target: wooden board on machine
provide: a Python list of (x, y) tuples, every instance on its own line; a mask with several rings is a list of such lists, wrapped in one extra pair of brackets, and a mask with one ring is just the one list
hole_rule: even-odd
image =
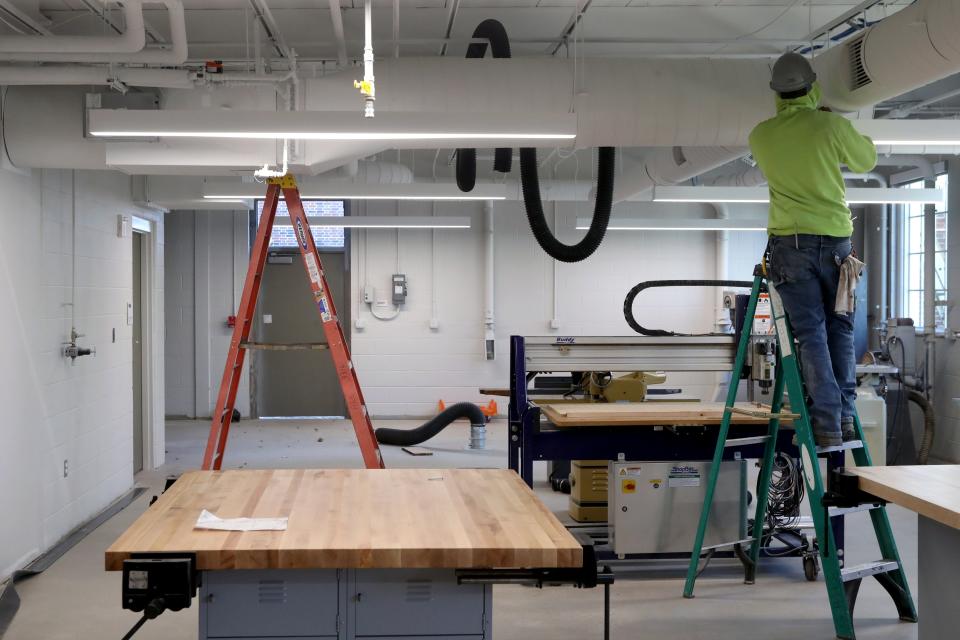
[[(582, 547), (513, 471), (498, 469), (388, 469), (304, 469), (296, 470), (261, 470), (197, 471), (186, 473), (105, 552), (106, 570), (119, 570), (130, 554), (158, 552), (195, 552), (199, 570), (293, 568), (544, 568), (582, 566)], [(251, 517), (288, 517), (288, 530), (247, 532), (198, 530), (193, 527), (203, 508), (222, 518)]]
[[(548, 402), (538, 403), (545, 416), (557, 427), (608, 426), (673, 426), (719, 424), (723, 417), (725, 407), (723, 403), (681, 402), (665, 403), (644, 402), (640, 403), (552, 404)], [(756, 416), (733, 413), (731, 423), (736, 424), (766, 424), (769, 419)], [(737, 407), (748, 410), (761, 411), (769, 411), (769, 406), (752, 403), (737, 403)]]
[(852, 467), (847, 470), (859, 477), (859, 485), (862, 490), (953, 528), (960, 529), (960, 465), (925, 465), (921, 466), (896, 466)]

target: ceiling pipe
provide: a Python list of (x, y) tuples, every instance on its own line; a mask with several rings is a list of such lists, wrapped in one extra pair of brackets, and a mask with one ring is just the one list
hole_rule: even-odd
[[(175, 66), (185, 63), (188, 58), (188, 49), (184, 11), (182, 0), (156, 0), (156, 3), (164, 5), (168, 12), (172, 43), (166, 48), (146, 48), (146, 33), (142, 13), (142, 0), (128, 0), (123, 7), (125, 11), (135, 6), (139, 9), (135, 22), (127, 22), (127, 29), (122, 37), (126, 38), (131, 34), (136, 34), (140, 47), (132, 52), (118, 46), (105, 46), (112, 41), (116, 41), (119, 37), (92, 38), (100, 42), (99, 48), (89, 45), (79, 52), (70, 41), (62, 42), (64, 38), (90, 40), (90, 36), (21, 37), (36, 41), (30, 44), (34, 49), (14, 51), (4, 50), (2, 42), (5, 38), (0, 38), (0, 59), (11, 61), (140, 64)], [(35, 50), (42, 47), (42, 51)]]
[(291, 58), (292, 54), (290, 49), (286, 43), (269, 7), (265, 0), (249, 0), (250, 6), (263, 28), (265, 33), (272, 44), (278, 55), (284, 58)]
[(6, 59), (25, 59), (23, 58), (11, 58), (6, 54), (65, 54), (88, 53), (110, 53), (131, 54), (143, 50), (146, 45), (146, 35), (141, 0), (125, 0), (122, 8), (127, 31), (117, 36), (52, 36), (14, 35), (0, 36), (0, 53)]
[(340, 67), (346, 67), (348, 63), (345, 35), (340, 0), (328, 0), (331, 19), (331, 23), (337, 48), (337, 62)]
[(194, 86), (192, 73), (186, 70), (131, 68), (116, 68), (88, 66), (54, 65), (42, 66), (0, 66), (0, 85), (12, 86), (17, 85), (74, 85), (78, 86), (93, 85), (102, 85), (109, 86), (119, 84), (130, 86), (186, 89)]
[(882, 155), (878, 157), (877, 166), (904, 167), (915, 167), (921, 172), (924, 178), (931, 179), (935, 179), (935, 171), (932, 162), (927, 158), (921, 155), (896, 155), (884, 156)]
[(448, 48), (448, 42), (451, 36), (460, 4), (460, 0), (450, 0), (448, 8), (447, 21), (444, 38), (439, 52), (439, 56), (445, 56)]
[(737, 171), (730, 173), (702, 180), (701, 183), (706, 186), (730, 186), (751, 187), (760, 186), (766, 184), (766, 179), (759, 167), (743, 164)]
[(393, 0), (393, 28), (392, 32), (393, 38), (393, 57), (398, 58), (400, 57), (400, 38), (399, 34), (400, 30), (400, 0)]
[(673, 147), (665, 149), (658, 149), (642, 162), (627, 166), (617, 176), (613, 198), (615, 203), (631, 199), (657, 186), (672, 186), (740, 158), (748, 153), (747, 149), (740, 147)]
[(0, 9), (7, 14), (11, 20), (19, 24), (11, 24), (10, 20), (4, 19), (5, 24), (21, 33), (26, 33), (21, 28), (21, 26), (35, 34), (47, 36), (55, 35), (45, 26), (41, 24), (34, 18), (23, 11), (11, 0), (0, 0)]

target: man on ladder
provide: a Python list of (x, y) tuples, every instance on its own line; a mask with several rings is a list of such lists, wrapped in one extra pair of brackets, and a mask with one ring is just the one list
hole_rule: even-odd
[[(820, 90), (810, 63), (801, 54), (787, 53), (774, 64), (770, 86), (776, 93), (777, 116), (759, 124), (750, 135), (751, 152), (769, 182), (769, 277), (779, 292), (799, 346), (802, 372), (811, 401), (809, 409), (818, 446), (835, 446), (855, 438), (854, 409), (856, 390), (852, 307), (835, 307), (842, 274), (846, 270), (845, 288), (853, 286), (862, 266), (852, 255), (851, 235), (853, 228), (846, 200), (841, 164), (856, 173), (866, 173), (874, 168), (878, 157), (872, 140), (860, 134), (845, 117), (819, 109)], [(846, 301), (849, 291), (844, 291), (841, 299)]]
[[(877, 157), (872, 142), (856, 133), (848, 122), (832, 114), (817, 111), (818, 90), (814, 72), (802, 57), (789, 53), (775, 63), (771, 87), (778, 92), (778, 116), (759, 125), (750, 136), (752, 149), (771, 186), (770, 226), (772, 257), (770, 267), (757, 266), (743, 326), (751, 327), (762, 290), (768, 290), (777, 342), (778, 363), (769, 412), (736, 408), (738, 388), (746, 366), (749, 332), (741, 334), (726, 400), (683, 592), (684, 597), (692, 598), (704, 550), (708, 561), (715, 549), (750, 543), (745, 558), (745, 582), (753, 585), (764, 539), (776, 533), (767, 523), (769, 493), (781, 420), (790, 420), (801, 462), (800, 467), (816, 534), (816, 552), (819, 556), (836, 634), (841, 640), (855, 640), (853, 613), (861, 583), (865, 577), (874, 577), (893, 599), (900, 620), (916, 622), (916, 609), (883, 501), (856, 490), (841, 471), (832, 470), (828, 487), (818, 458), (849, 450), (857, 467), (872, 465), (853, 400), (855, 365), (850, 302), (861, 265), (853, 256), (850, 241), (852, 227), (844, 199), (841, 162), (858, 172), (871, 169)], [(758, 438), (729, 438), (732, 413), (742, 412), (767, 417), (768, 429), (758, 477), (753, 524), (749, 538), (705, 547), (704, 543), (722, 460), (736, 448), (753, 444)], [(868, 510), (881, 559), (846, 567), (839, 532), (845, 515)], [(790, 412), (782, 411), (788, 399)]]

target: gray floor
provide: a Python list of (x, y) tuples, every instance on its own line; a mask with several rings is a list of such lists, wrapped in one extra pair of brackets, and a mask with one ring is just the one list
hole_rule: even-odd
[[(804, 640), (833, 638), (832, 625), (823, 582), (806, 583), (798, 559), (767, 560), (755, 586), (744, 586), (739, 566), (728, 561), (714, 563), (698, 583), (696, 599), (682, 599), (682, 565), (619, 572), (613, 589), (612, 638), (675, 638), (679, 640), (755, 639)], [(150, 496), (162, 487), (164, 476), (199, 467), (208, 423), (172, 420), (167, 427), (167, 464), (160, 470), (139, 474), (137, 482), (152, 489), (70, 551), (45, 573), (17, 585), (24, 603), (4, 639), (9, 640), (120, 638), (138, 617), (121, 609), (119, 574), (103, 572), (103, 551), (145, 509)], [(234, 427), (226, 460), (231, 467), (345, 467), (361, 465), (348, 421), (244, 421)], [(494, 635), (499, 639), (578, 640), (601, 637), (602, 591), (578, 590), (569, 587), (537, 589), (511, 586), (495, 587)], [(465, 452), (468, 426), (455, 424), (429, 443), (436, 454), (431, 457), (414, 457), (388, 446), (383, 451), (388, 467), (503, 467), (506, 462), (504, 423), (494, 422), (488, 432), (488, 451)], [(856, 614), (859, 639), (905, 640), (917, 637), (916, 625), (897, 622), (892, 602), (873, 580), (864, 584)], [(166, 614), (146, 625), (136, 637), (143, 640), (197, 638), (197, 608)], [(892, 506), (891, 516), (913, 589), (916, 594), (916, 515)], [(848, 544), (870, 533), (866, 513), (848, 518)], [(849, 545), (848, 561), (854, 563), (877, 559), (876, 545)], [(542, 480), (537, 487), (538, 494), (554, 511), (565, 511), (566, 497), (552, 493)], [(545, 468), (537, 469), (545, 479)], [(390, 425), (406, 426), (393, 420)]]

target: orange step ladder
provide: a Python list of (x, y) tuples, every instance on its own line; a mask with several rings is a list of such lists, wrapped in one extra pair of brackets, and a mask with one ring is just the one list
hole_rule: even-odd
[(316, 305), (320, 314), (322, 325), (356, 434), (366, 468), (384, 468), (383, 460), (332, 298), (329, 292), (322, 265), (301, 200), (295, 179), (288, 174), (282, 177), (267, 179), (268, 188), (253, 247), (239, 307), (216, 403), (202, 465), (203, 470), (221, 469), (245, 354), (245, 346), (249, 337), (281, 191), (293, 225)]

